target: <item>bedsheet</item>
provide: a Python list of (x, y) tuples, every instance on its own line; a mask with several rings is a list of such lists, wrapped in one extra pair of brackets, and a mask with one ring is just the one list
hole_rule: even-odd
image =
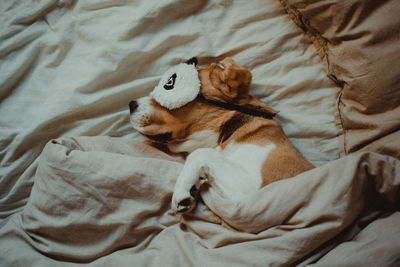
[[(349, 264), (390, 266), (399, 262), (398, 206), (399, 162), (393, 156), (367, 152), (350, 155), (339, 159), (339, 134), (335, 115), (342, 91), (342, 85), (329, 79), (326, 74), (320, 49), (290, 18), (277, 0), (240, 1), (143, 1), (116, 1), (30, 0), (24, 1), (4, 1), (0, 3), (0, 173), (0, 264), (6, 266), (73, 266), (85, 264), (96, 266), (125, 265), (215, 266), (272, 265)], [(172, 187), (183, 162), (144, 145), (143, 140), (129, 125), (128, 101), (149, 94), (167, 68), (193, 56), (198, 56), (200, 65), (206, 65), (229, 56), (253, 73), (252, 93), (280, 112), (275, 118), (280, 122), (293, 145), (318, 168), (294, 178), (268, 186), (241, 202), (234, 203), (220, 197), (212, 189), (202, 192), (203, 200), (193, 214), (181, 216), (169, 214)]]
[(320, 165), (338, 157), (338, 139), (333, 114), (338, 88), (325, 74), (319, 58), (309, 39), (291, 22), (277, 1), (238, 1), (233, 4), (228, 1), (115, 1), (98, 0), (94, 1), (69, 1), (42, 0), (38, 1), (8, 1), (0, 3), (0, 35), (0, 137), (1, 143), (0, 218), (4, 219), (23, 208), (29, 196), (40, 153), (49, 140), (63, 136), (88, 136), (105, 135), (140, 140), (129, 124), (128, 104), (130, 100), (148, 94), (154, 87), (165, 70), (193, 56), (198, 56), (201, 66), (231, 56), (239, 64), (251, 70), (254, 75), (252, 93), (267, 102), (280, 112), (278, 118), (294, 145), (314, 164)]
[[(354, 227), (353, 222), (357, 217), (363, 218), (363, 224), (379, 218), (375, 223), (394, 226), (400, 222), (400, 213), (391, 211), (399, 197), (400, 175), (400, 162), (393, 158), (371, 153), (358, 153), (332, 162), (292, 178), (268, 185), (249, 197), (239, 201), (226, 200), (211, 187), (202, 193), (203, 202), (191, 213), (180, 216), (171, 213), (170, 204), (174, 183), (182, 167), (182, 163), (144, 144), (111, 137), (78, 137), (57, 139), (48, 143), (42, 153), (30, 198), (23, 212), (13, 217), (0, 231), (0, 260), (8, 265), (67, 266), (86, 263), (96, 266), (104, 266), (111, 263), (115, 266), (133, 265), (139, 266), (285, 266), (304, 264), (305, 258), (322, 254), (317, 249), (328, 242), (345, 245), (331, 250), (327, 257), (339, 262), (346, 256), (368, 256), (360, 259), (369, 266), (390, 266), (396, 259), (395, 254), (400, 247), (400, 240), (394, 235), (392, 227), (381, 227), (378, 232)], [(342, 232), (347, 233), (339, 240), (332, 239)], [(358, 250), (360, 246), (367, 246), (369, 250)], [(357, 235), (351, 242), (344, 242)]]

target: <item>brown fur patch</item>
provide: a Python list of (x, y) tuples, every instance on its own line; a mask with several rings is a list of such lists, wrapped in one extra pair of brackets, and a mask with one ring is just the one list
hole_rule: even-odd
[(225, 68), (220, 68), (217, 64), (213, 63), (206, 68), (202, 69), (198, 69), (201, 86), (201, 93), (204, 98), (222, 103), (226, 103), (240, 108), (244, 111), (253, 111), (253, 113), (257, 115), (264, 114), (268, 117), (272, 117), (278, 113), (266, 104), (249, 94), (250, 86), (252, 78), (251, 72), (247, 69), (239, 66), (230, 58), (227, 58), (220, 62)]
[(275, 149), (269, 153), (268, 157), (264, 163), (262, 169), (262, 175), (263, 179), (261, 187), (273, 182), (284, 179), (288, 178), (293, 177), (301, 173), (314, 168), (314, 166), (302, 157), (302, 155), (295, 150), (291, 145), (287, 144), (288, 145), (279, 146)]
[(315, 167), (304, 158), (290, 143), (278, 122), (258, 117), (252, 117), (248, 115), (243, 115), (248, 117), (243, 120), (247, 122), (236, 129), (221, 147), (224, 148), (229, 142), (258, 145), (262, 147), (271, 144), (273, 144), (277, 147), (269, 153), (267, 158), (264, 163), (261, 171), (263, 180), (261, 186), (264, 186), (275, 181), (295, 176), (300, 173)]
[(235, 113), (234, 115), (223, 124), (220, 126), (218, 142), (220, 144), (224, 142), (237, 130), (249, 121), (249, 117), (243, 114), (239, 113)]
[(220, 127), (234, 115), (237, 111), (231, 111), (212, 105), (200, 98), (198, 98), (182, 107), (174, 110), (167, 110), (154, 101), (150, 102), (154, 110), (150, 118), (151, 122), (148, 126), (144, 126), (143, 134), (148, 136), (152, 139), (156, 139), (156, 141), (177, 144), (187, 141), (189, 136), (190, 136), (196, 132), (200, 132), (206, 130), (210, 130), (216, 133), (220, 132)]

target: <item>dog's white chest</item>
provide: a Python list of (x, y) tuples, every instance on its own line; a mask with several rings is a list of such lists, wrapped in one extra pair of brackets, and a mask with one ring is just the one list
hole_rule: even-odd
[(221, 151), (226, 159), (242, 169), (249, 175), (243, 179), (251, 185), (256, 188), (260, 188), (262, 181), (262, 167), (264, 163), (267, 159), (269, 153), (276, 147), (273, 143), (266, 146), (261, 146), (250, 144), (244, 144), (232, 143), (228, 145)]

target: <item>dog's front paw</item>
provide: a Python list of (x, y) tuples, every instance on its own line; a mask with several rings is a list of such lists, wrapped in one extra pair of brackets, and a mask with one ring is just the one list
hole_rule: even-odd
[(185, 191), (175, 190), (175, 191), (172, 198), (172, 209), (175, 214), (178, 213), (184, 213), (192, 211), (196, 204), (198, 196), (198, 189), (194, 186), (189, 190), (191, 191)]

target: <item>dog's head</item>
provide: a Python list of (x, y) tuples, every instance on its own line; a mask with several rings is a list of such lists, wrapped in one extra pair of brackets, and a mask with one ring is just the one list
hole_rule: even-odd
[(272, 118), (277, 112), (265, 104), (249, 94), (252, 76), (250, 71), (237, 65), (231, 58), (226, 58), (217, 64), (213, 63), (205, 68), (197, 68), (197, 59), (193, 58), (185, 63), (180, 64), (165, 73), (158, 84), (150, 95), (130, 102), (129, 106), (133, 128), (153, 141), (168, 144), (168, 148), (175, 152), (189, 152), (200, 147), (215, 147), (223, 140), (229, 127), (240, 122), (245, 116), (240, 114), (247, 114)]

